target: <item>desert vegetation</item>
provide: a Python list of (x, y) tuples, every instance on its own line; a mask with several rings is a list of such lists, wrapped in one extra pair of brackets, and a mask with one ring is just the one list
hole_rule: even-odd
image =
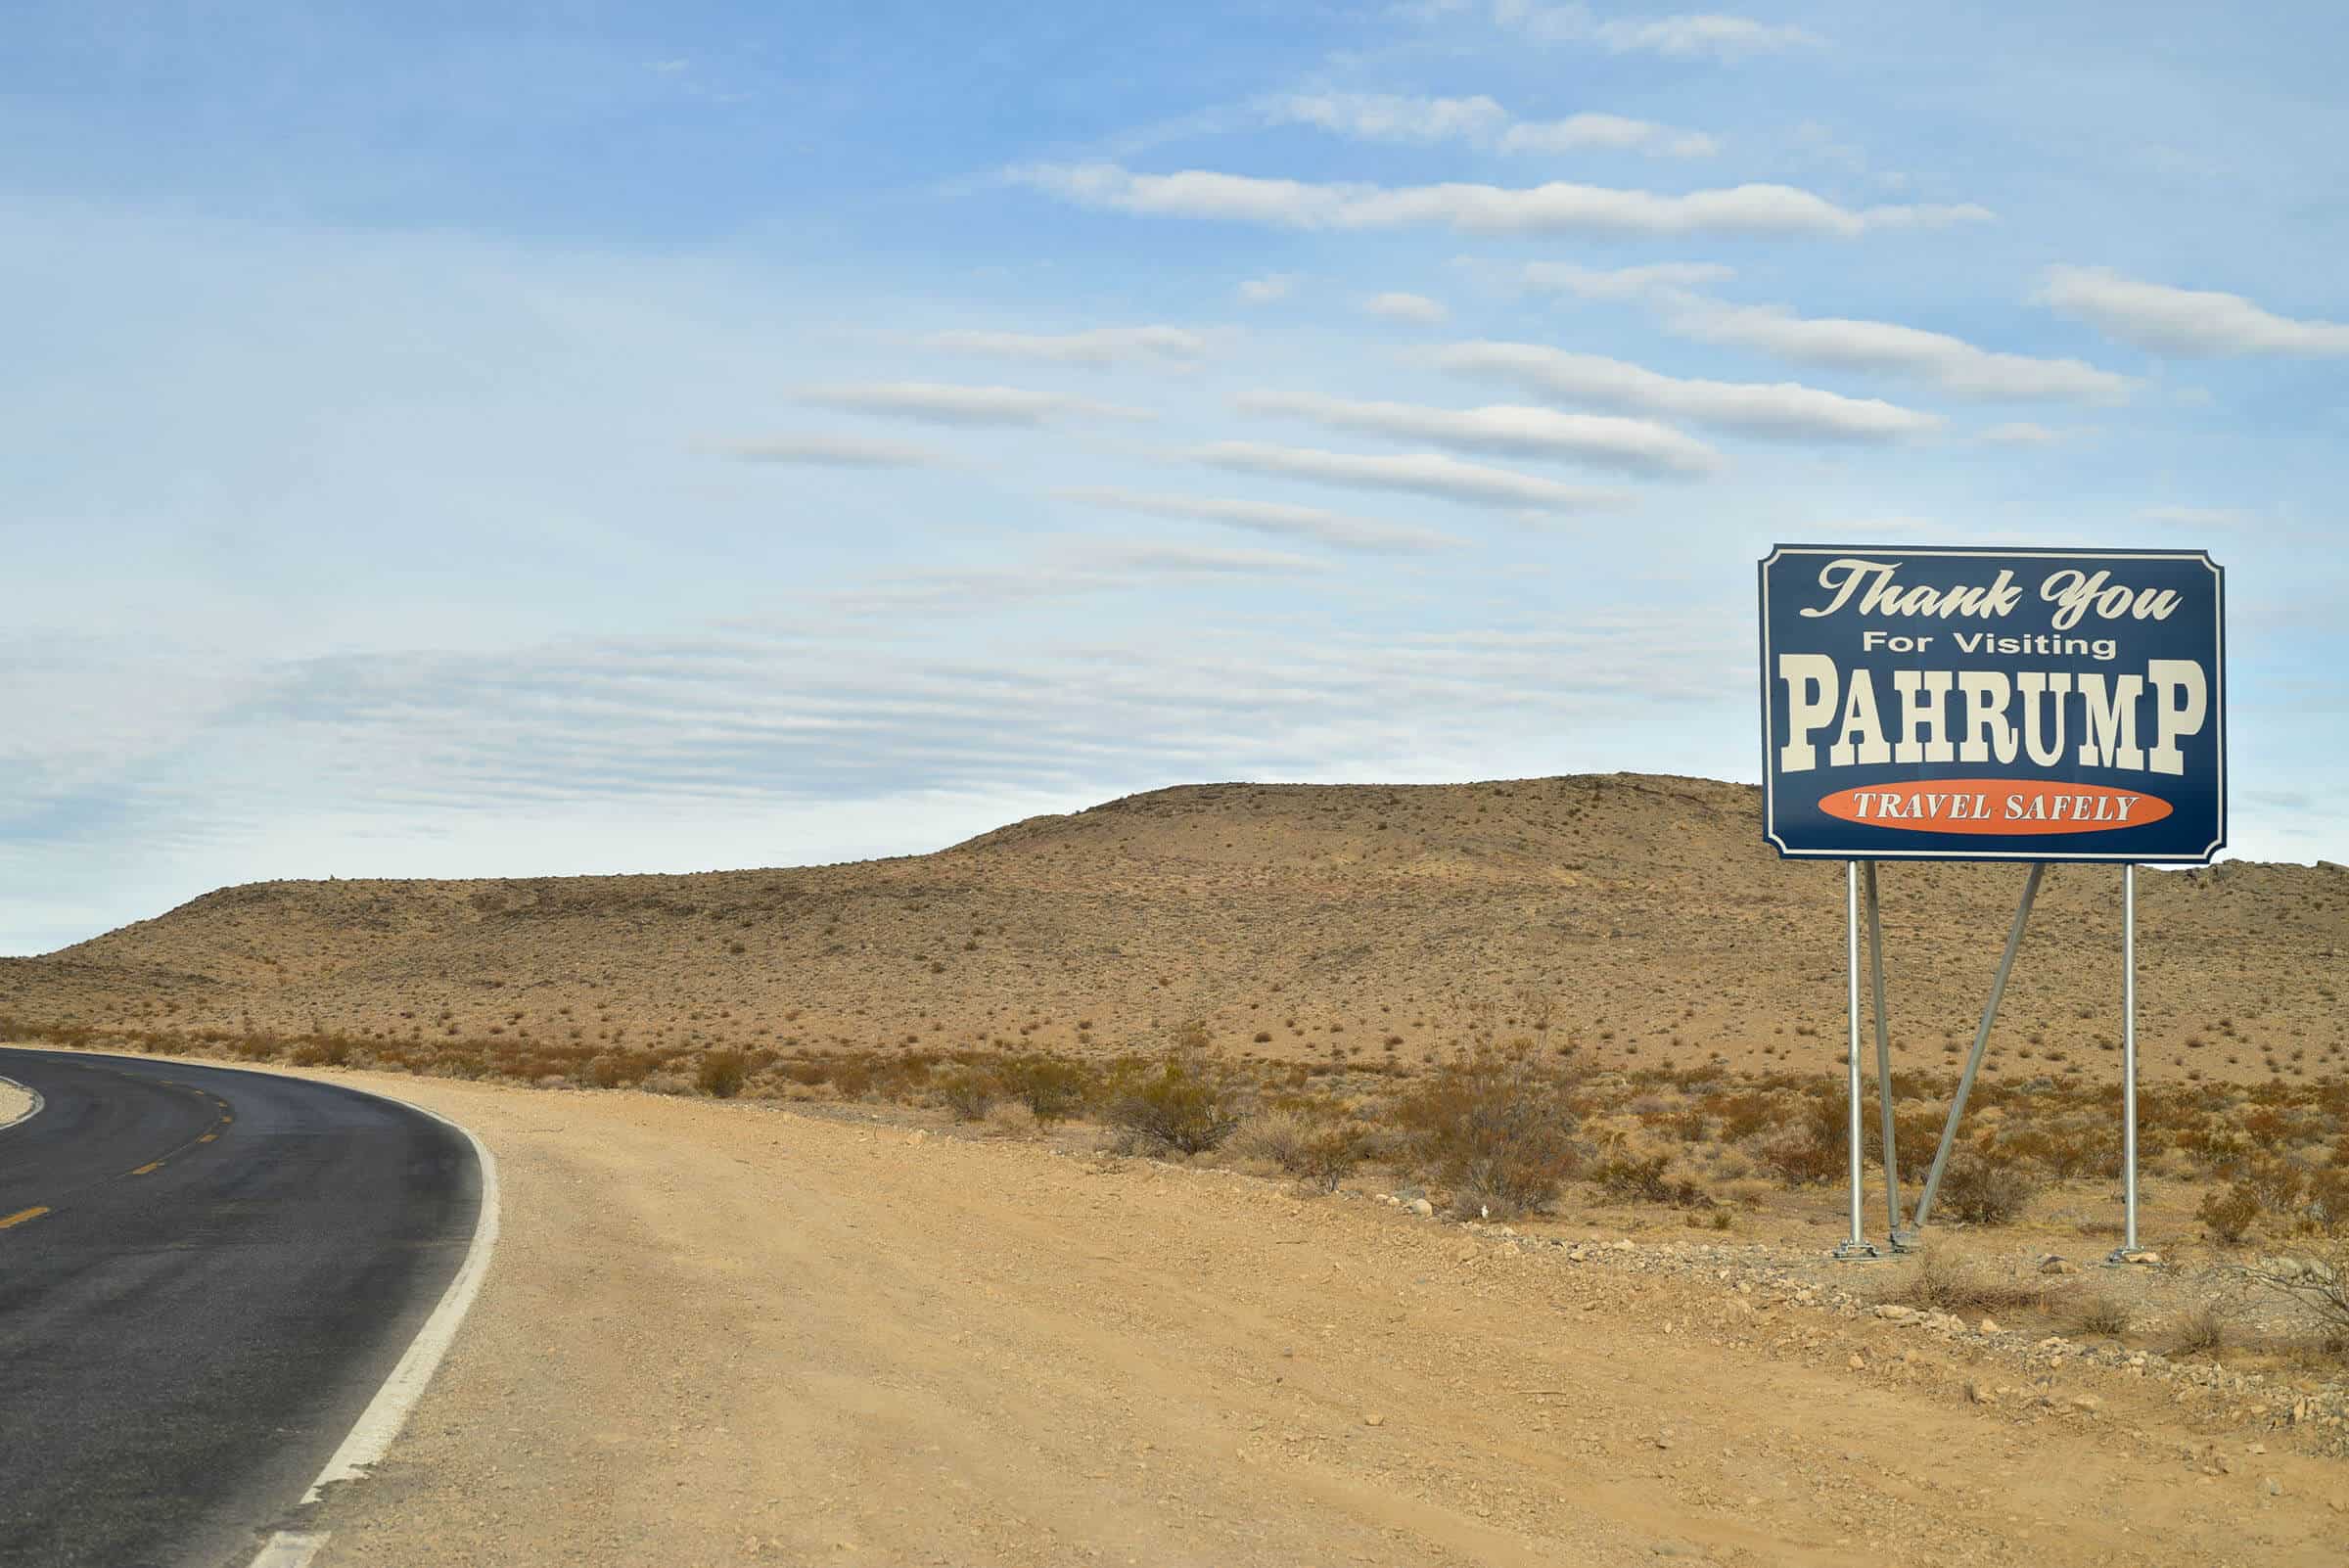
[[(0, 1036), (14, 1039), (513, 1082), (549, 1088), (613, 1089), (928, 1109), (970, 1124), (1016, 1105), (1026, 1127), (1092, 1126), (1129, 1150), (1175, 1159), (1248, 1158), (1331, 1188), (1360, 1163), (1424, 1185), (1455, 1214), (1491, 1218), (1548, 1212), (1567, 1189), (1725, 1225), (1766, 1192), (1833, 1191), (1846, 1176), (1842, 1084), (1825, 1073), (1736, 1074), (1716, 1066), (1590, 1066), (1527, 1035), (1477, 1040), (1428, 1064), (1359, 1058), (1280, 1063), (1219, 1050), (1203, 1022), (1178, 1025), (1156, 1050), (1099, 1059), (1003, 1045), (759, 1048), (611, 1044), (513, 1038), (107, 1032), (0, 1019)], [(2349, 1236), (2349, 1083), (2148, 1084), (2140, 1093), (2140, 1162), (2146, 1180), (2184, 1183), (2203, 1193), (2197, 1217), (2210, 1241), (2230, 1247)], [(1978, 1084), (1936, 1201), (1940, 1219), (1980, 1227), (2013, 1223), (2067, 1184), (2111, 1182), (2119, 1168), (2116, 1087), (2065, 1073)], [(1895, 1074), (1897, 1164), (1912, 1200), (1933, 1155), (1952, 1083), (1945, 1075)], [(1873, 1104), (1864, 1122), (1871, 1171), (1881, 1152)]]

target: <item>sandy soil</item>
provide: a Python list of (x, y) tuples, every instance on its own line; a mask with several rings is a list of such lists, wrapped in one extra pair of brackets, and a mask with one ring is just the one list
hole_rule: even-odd
[(488, 1284), (438, 1379), (376, 1477), (329, 1499), (322, 1567), (469, 1564), (2339, 1564), (2349, 1553), (2340, 1463), (2192, 1426), (2166, 1390), (2114, 1377), (2056, 1388), (2053, 1407), (1969, 1405), (1959, 1352), (1878, 1323), (1774, 1307), (1705, 1280), (1624, 1275), (1359, 1200), (1301, 1198), (1253, 1178), (813, 1117), (779, 1107), (339, 1074), (463, 1120), (499, 1153), (505, 1231)]
[(7, 1128), (25, 1118), (32, 1110), (34, 1102), (28, 1090), (12, 1081), (0, 1077), (0, 1130)]

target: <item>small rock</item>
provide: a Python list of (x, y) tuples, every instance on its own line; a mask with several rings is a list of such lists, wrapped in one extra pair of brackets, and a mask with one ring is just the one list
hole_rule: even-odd
[(1996, 1395), (1988, 1388), (1980, 1384), (1968, 1381), (1964, 1386), (1964, 1395), (1969, 1403), (1986, 1407), (1994, 1406), (1998, 1403)]
[(1434, 1208), (1431, 1202), (1425, 1197), (1418, 1197), (1411, 1200), (1408, 1206), (1413, 1213), (1423, 1218), (1433, 1217)]
[(2073, 1275), (2081, 1272), (2080, 1267), (2056, 1255), (2049, 1255), (2043, 1259), (2038, 1268), (2038, 1272), (2044, 1275)]
[(1865, 1358), (1860, 1354), (1855, 1352), (1848, 1358), (1848, 1364), (1850, 1368), (1855, 1370), (1864, 1369), (1865, 1365)]
[(1362, 1417), (1363, 1424), (1368, 1427), (1379, 1427), (1383, 1425), (1384, 1417), (1380, 1412), (1373, 1411), (1365, 1413)]
[(1877, 1306), (1874, 1310), (1874, 1315), (1878, 1318), (1897, 1323), (1909, 1323), (1917, 1319), (1921, 1314), (1915, 1309), (1900, 1305), (1887, 1304)]
[(2000, 1325), (1992, 1318), (1985, 1315), (1979, 1323), (1979, 1332), (1986, 1336), (1999, 1334), (2002, 1330)]
[(2281, 1496), (2282, 1490), (2280, 1480), (2276, 1477), (2272, 1475), (2261, 1478), (2260, 1489), (2264, 1495), (2271, 1497)]
[(2157, 1251), (2142, 1250), (2128, 1256), (2126, 1262), (2142, 1267), (2159, 1267), (2163, 1264), (2161, 1256)]
[(1619, 1239), (1613, 1243), (1613, 1250), (1628, 1252), (1634, 1250), (1634, 1244), (1628, 1239)]
[(2100, 1407), (2102, 1401), (2098, 1396), (2085, 1394), (2074, 1397), (2071, 1403), (2073, 1407), (2081, 1410), (2093, 1412)]

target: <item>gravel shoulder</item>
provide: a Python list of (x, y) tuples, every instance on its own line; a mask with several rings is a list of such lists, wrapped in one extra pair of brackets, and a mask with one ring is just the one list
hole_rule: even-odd
[[(1873, 1317), (1811, 1310), (1700, 1270), (1639, 1270), (1429, 1221), (1364, 1198), (1304, 1198), (1254, 1178), (806, 1115), (776, 1106), (331, 1073), (457, 1118), (490, 1144), (502, 1164), (505, 1227), (490, 1279), (441, 1371), (374, 1478), (329, 1496), (320, 1568), (473, 1563), (1488, 1564), (2338, 1564), (2349, 1551), (2341, 1464), (2219, 1422), (2168, 1385), (2085, 1367), (2027, 1378), (1970, 1347)], [(2007, 1392), (1990, 1406), (1965, 1391), (1994, 1377)]]

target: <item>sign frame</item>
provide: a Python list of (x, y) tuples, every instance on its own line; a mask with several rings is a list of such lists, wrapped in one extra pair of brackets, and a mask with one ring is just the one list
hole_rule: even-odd
[[(2210, 864), (2228, 844), (2226, 624), (2225, 571), (2206, 550), (2024, 546), (1861, 545), (1778, 542), (1757, 566), (1764, 836), (1783, 859), (1882, 859), (2186, 865)], [(1771, 567), (1789, 556), (1994, 561), (2039, 560), (2051, 567), (2149, 561), (2198, 564), (2210, 574), (2212, 633), (2208, 696), (2209, 731), (2215, 742), (2214, 838), (2198, 852), (2167, 853), (2084, 849), (2035, 850), (2015, 844), (2016, 834), (1994, 837), (1981, 849), (1939, 842), (1923, 848), (1903, 848), (1891, 843), (1789, 846), (1778, 818), (1780, 736), (1775, 732), (1771, 606)]]

